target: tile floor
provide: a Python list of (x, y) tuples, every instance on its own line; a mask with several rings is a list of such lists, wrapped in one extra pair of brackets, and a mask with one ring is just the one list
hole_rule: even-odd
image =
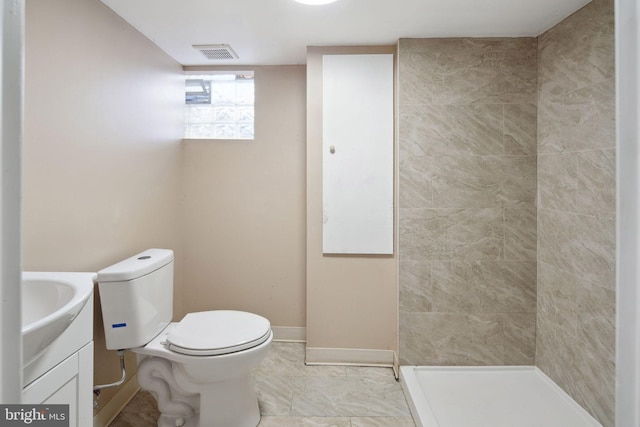
[[(304, 344), (274, 342), (268, 355), (258, 368), (253, 371), (262, 417), (259, 427), (291, 427), (296, 426), (325, 427), (414, 427), (404, 395), (390, 368), (379, 368), (332, 366), (304, 366)], [(154, 400), (148, 393), (140, 391), (110, 425), (110, 427), (154, 427), (159, 414)]]

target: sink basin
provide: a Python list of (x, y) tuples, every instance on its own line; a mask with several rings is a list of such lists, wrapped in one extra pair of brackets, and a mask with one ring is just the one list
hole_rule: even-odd
[(92, 293), (94, 288), (95, 273), (43, 272), (22, 272), (22, 327), (23, 349), (23, 364), (26, 365), (41, 356), (49, 345), (65, 331), (85, 305)]

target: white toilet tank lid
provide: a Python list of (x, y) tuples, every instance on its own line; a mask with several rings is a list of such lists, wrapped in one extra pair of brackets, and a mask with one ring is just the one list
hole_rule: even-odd
[(113, 282), (118, 282), (132, 280), (141, 277), (154, 271), (170, 263), (174, 258), (172, 250), (164, 249), (149, 249), (97, 272), (97, 279), (98, 283)]
[(268, 339), (271, 331), (270, 323), (266, 318), (252, 313), (228, 310), (215, 310), (187, 314), (171, 331), (166, 338), (171, 350), (181, 353), (186, 354), (207, 356), (225, 354), (251, 348), (260, 344)]

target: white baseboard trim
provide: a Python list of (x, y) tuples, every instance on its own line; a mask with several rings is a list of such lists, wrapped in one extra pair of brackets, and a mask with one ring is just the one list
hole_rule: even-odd
[(276, 326), (271, 326), (274, 336), (273, 340), (279, 342), (306, 342), (306, 327), (298, 327)]
[(396, 351), (394, 351), (393, 358), (393, 369), (396, 380), (398, 380), (400, 375), (400, 363)]
[(391, 350), (369, 349), (322, 348), (306, 347), (306, 358), (305, 363), (308, 365), (344, 365), (367, 366), (390, 367), (394, 367), (395, 351)]
[(134, 374), (134, 376), (122, 385), (120, 389), (98, 413), (93, 416), (93, 427), (107, 427), (124, 408), (140, 389)]

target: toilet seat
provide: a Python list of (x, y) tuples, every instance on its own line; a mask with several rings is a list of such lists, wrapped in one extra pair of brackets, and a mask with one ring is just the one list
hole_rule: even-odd
[(166, 336), (166, 340), (169, 350), (182, 354), (196, 356), (212, 356), (232, 353), (258, 346), (268, 340), (271, 335), (271, 330), (269, 321), (263, 317), (252, 313), (228, 310), (214, 310), (187, 314)]

